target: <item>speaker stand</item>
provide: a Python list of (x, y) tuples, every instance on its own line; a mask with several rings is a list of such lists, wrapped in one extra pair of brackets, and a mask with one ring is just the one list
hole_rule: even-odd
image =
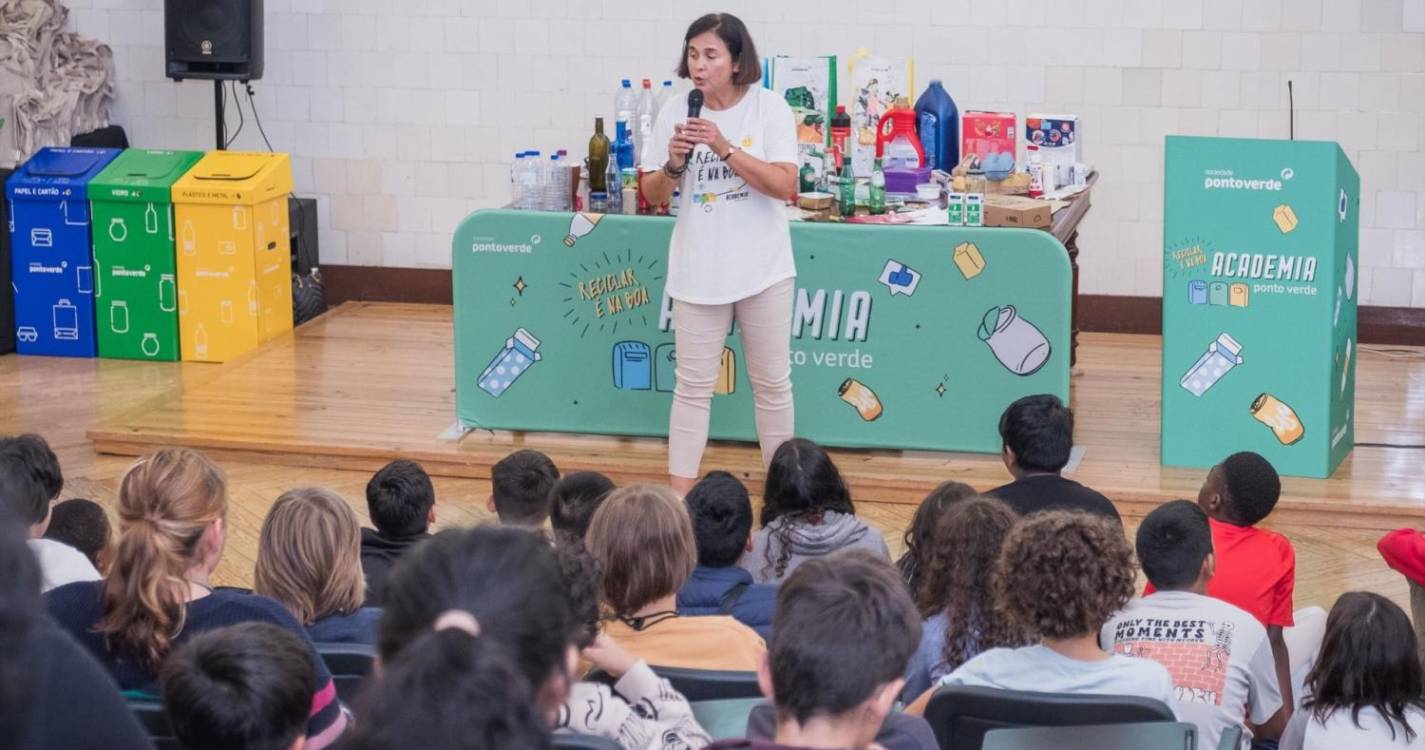
[(223, 80), (214, 80), (215, 133), (216, 137), (216, 150), (225, 150), (226, 146), (225, 119)]

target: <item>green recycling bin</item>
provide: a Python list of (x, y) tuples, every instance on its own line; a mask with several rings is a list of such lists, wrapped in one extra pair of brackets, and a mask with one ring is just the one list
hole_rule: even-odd
[(180, 357), (174, 228), (170, 187), (203, 156), (203, 152), (128, 149), (88, 183), (88, 196), (92, 207), (95, 274), (96, 324), (99, 356), (108, 358), (176, 360)]

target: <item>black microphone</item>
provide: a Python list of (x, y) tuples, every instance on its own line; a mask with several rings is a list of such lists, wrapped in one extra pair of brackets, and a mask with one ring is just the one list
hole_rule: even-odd
[(688, 112), (688, 118), (699, 118), (704, 100), (704, 96), (701, 90), (694, 88), (687, 94)]

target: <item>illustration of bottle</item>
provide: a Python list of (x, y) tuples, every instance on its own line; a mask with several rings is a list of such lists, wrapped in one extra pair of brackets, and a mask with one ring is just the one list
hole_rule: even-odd
[(160, 347), (160, 343), (156, 334), (151, 332), (144, 332), (140, 345), (141, 350), (146, 356), (153, 357), (159, 353)]
[(236, 230), (244, 230), (247, 226), (247, 214), (246, 209), (242, 206), (233, 206), (232, 213), (232, 228)]
[(189, 314), (189, 299), (186, 290), (179, 290), (178, 294), (179, 306), (179, 312), (180, 316)]
[(58, 340), (74, 341), (78, 339), (78, 310), (69, 299), (61, 299), (52, 306), (52, 311), (54, 338)]
[(1048, 360), (1052, 350), (1047, 338), (1038, 328), (1028, 321), (1018, 316), (1017, 310), (1011, 305), (989, 309), (983, 317), (978, 330), (978, 338), (989, 346), (1001, 364), (1016, 375), (1027, 376), (1037, 372)]
[(119, 300), (111, 301), (110, 312), (111, 332), (118, 334), (126, 334), (129, 330), (129, 312), (127, 301)]
[(167, 219), (168, 235), (168, 239), (170, 242), (174, 241), (174, 216), (172, 206), (169, 206), (166, 217)]
[(185, 220), (182, 230), (182, 247), (185, 255), (193, 255), (196, 251), (196, 232), (191, 220)]
[(526, 371), (543, 357), (539, 350), (540, 340), (524, 328), (518, 328), (505, 342), (504, 346), (494, 357), (483, 371), (477, 380), (477, 386), (497, 399)]
[(204, 325), (201, 321), (196, 327), (193, 338), (196, 356), (200, 359), (208, 357), (208, 335)]
[(234, 320), (234, 306), (232, 300), (222, 300), (220, 304), (220, 315), (223, 323), (229, 325), (233, 324)]
[(122, 217), (110, 217), (110, 222), (108, 228), (108, 234), (111, 240), (117, 243), (123, 243), (127, 236), (127, 227)]
[(158, 287), (159, 293), (159, 302), (160, 310), (164, 312), (173, 312), (175, 309), (175, 276), (172, 274), (161, 274)]
[(568, 247), (573, 247), (577, 241), (592, 232), (605, 215), (600, 213), (575, 213), (571, 221), (569, 231), (563, 243)]
[(883, 406), (874, 391), (863, 383), (853, 378), (848, 378), (838, 387), (838, 396), (846, 403), (854, 407), (863, 420), (868, 422), (876, 420), (883, 412)]
[(1250, 408), (1250, 412), (1254, 418), (1270, 428), (1282, 445), (1291, 445), (1301, 440), (1304, 435), (1304, 427), (1291, 407), (1268, 393), (1262, 393), (1253, 402)]
[(258, 289), (256, 280), (250, 280), (247, 296), (248, 315), (255, 317), (258, 315)]
[(1183, 376), (1180, 381), (1180, 385), (1194, 395), (1200, 397), (1216, 384), (1227, 372), (1244, 362), (1241, 356), (1242, 346), (1227, 333), (1221, 333), (1209, 346), (1206, 351)]
[(157, 234), (159, 230), (158, 223), (158, 214), (154, 203), (151, 202), (147, 204), (144, 216), (145, 218), (145, 231), (149, 234)]

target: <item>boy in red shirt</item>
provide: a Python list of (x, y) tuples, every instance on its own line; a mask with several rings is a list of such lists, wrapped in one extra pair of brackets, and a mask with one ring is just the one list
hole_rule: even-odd
[[(1264, 457), (1252, 452), (1238, 452), (1211, 469), (1199, 492), (1198, 503), (1208, 515), (1217, 562), (1216, 573), (1207, 585), (1207, 594), (1239, 607), (1256, 617), (1267, 629), (1283, 701), (1288, 713), (1295, 704), (1292, 689), (1291, 666), (1283, 629), (1294, 625), (1293, 596), (1295, 577), (1295, 555), (1290, 541), (1281, 534), (1256, 527), (1274, 508), (1280, 496), (1281, 485), (1278, 473)], [(1145, 595), (1153, 593), (1154, 588), (1150, 582), (1145, 589)]]

